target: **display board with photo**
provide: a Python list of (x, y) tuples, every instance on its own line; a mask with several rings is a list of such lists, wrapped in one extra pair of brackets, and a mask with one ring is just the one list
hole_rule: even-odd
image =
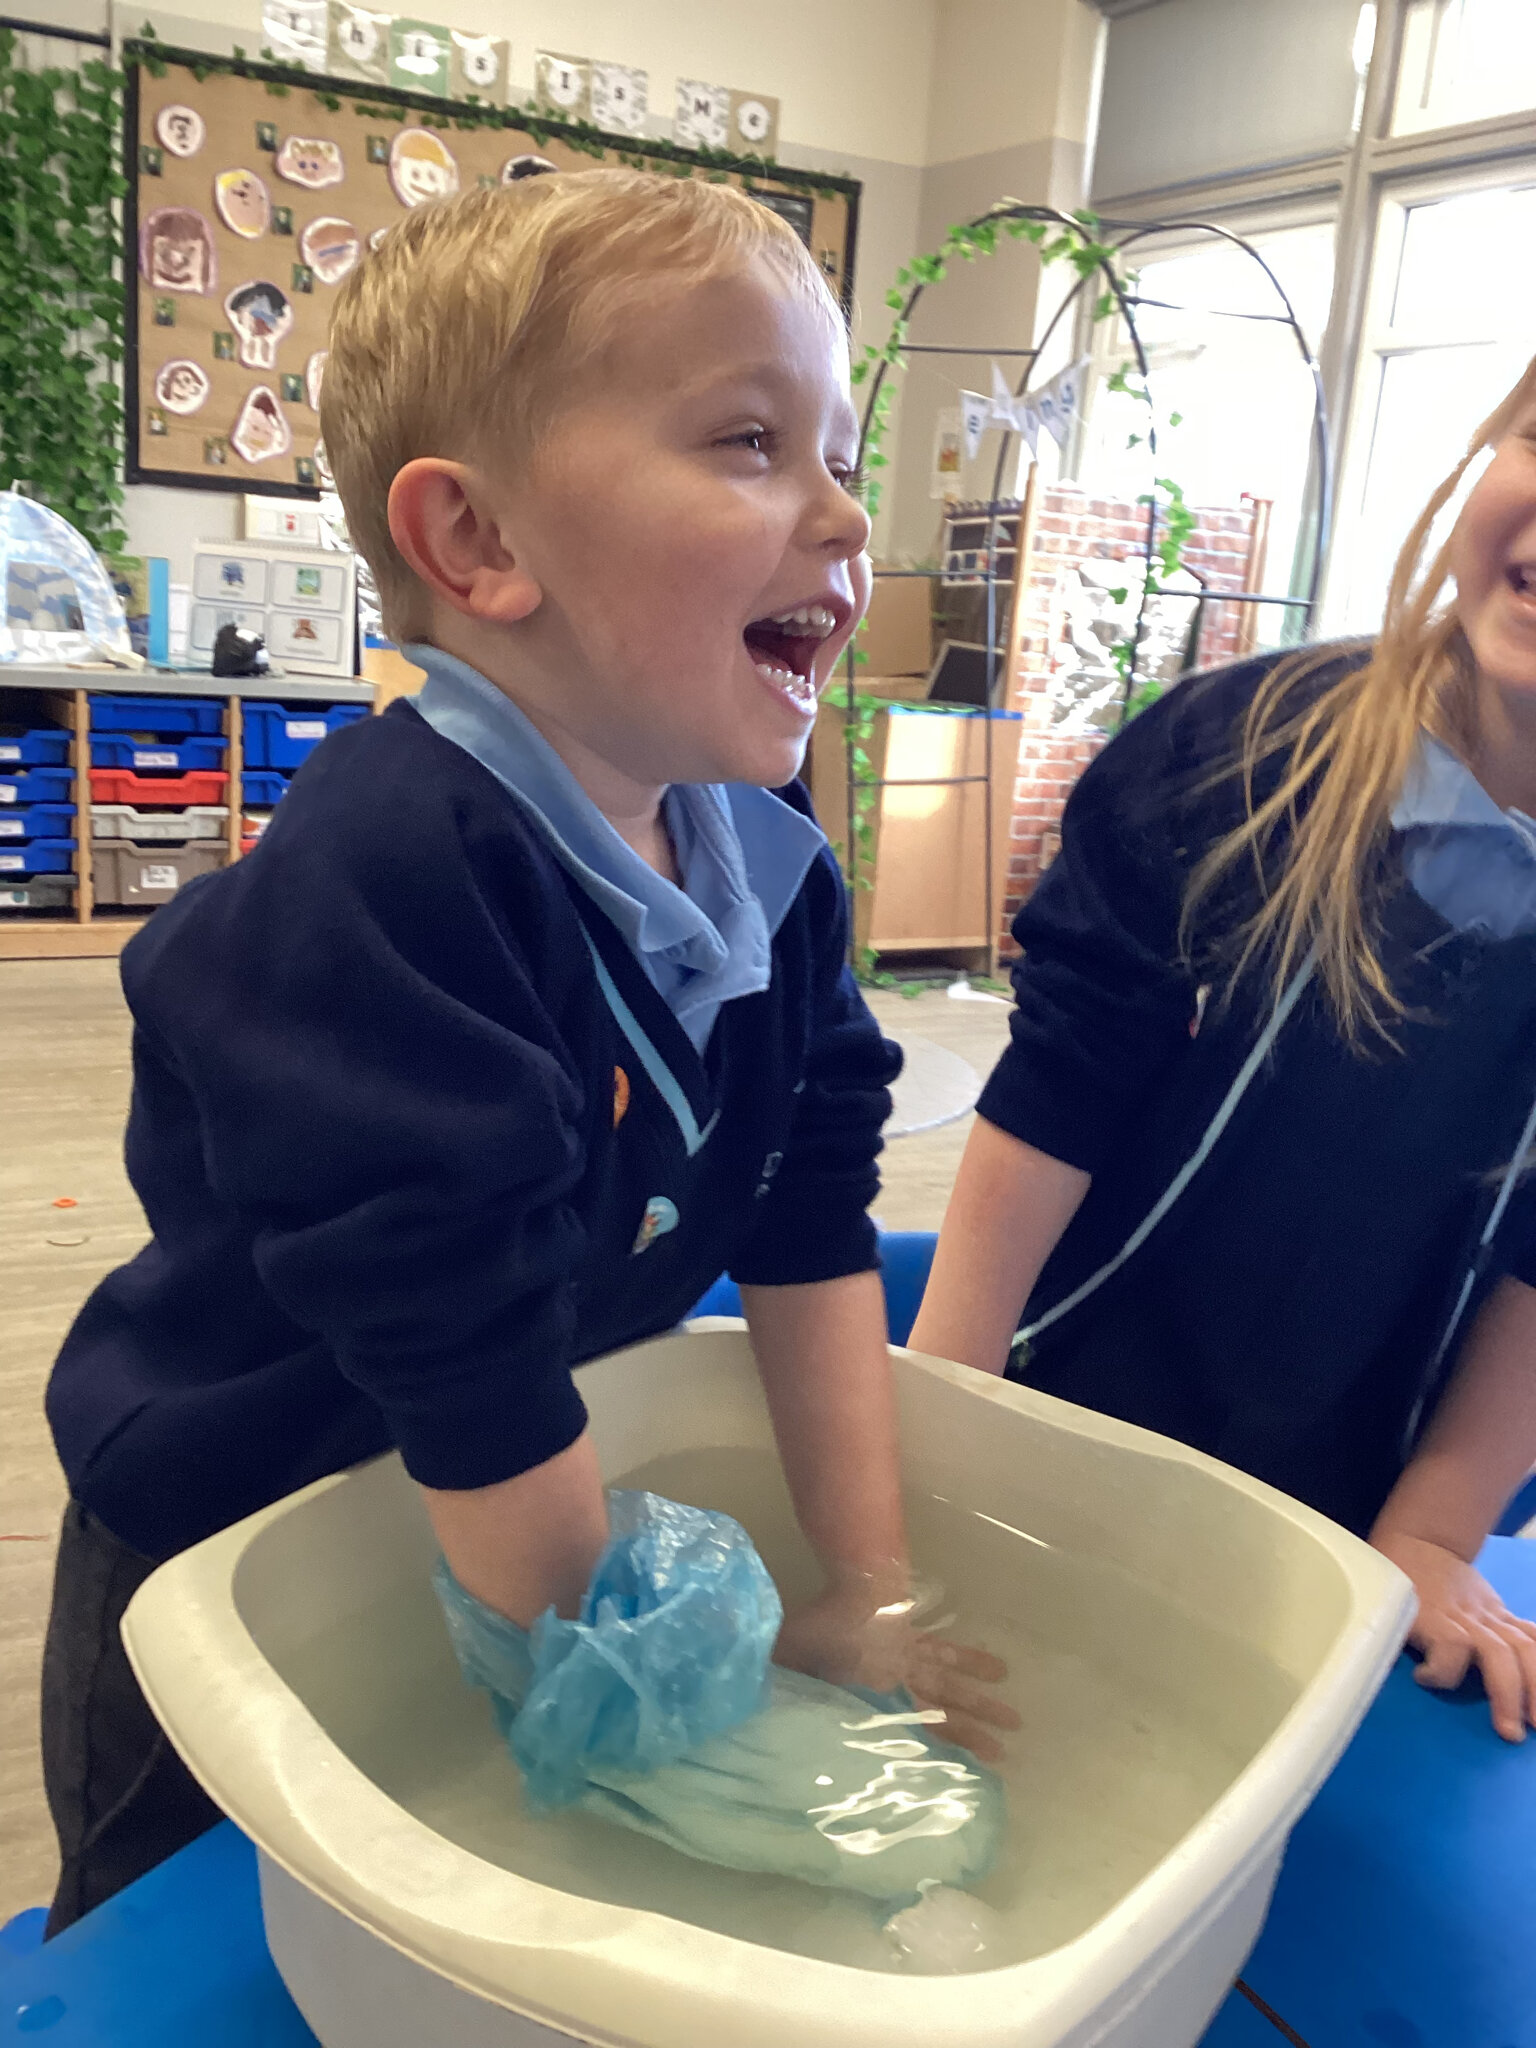
[[(483, 118), (486, 110), (258, 65), (224, 66), (202, 57), (167, 62), (162, 50), (155, 65), (130, 69), (129, 134), (135, 138), (136, 170), (125, 215), (136, 286), (129, 295), (128, 480), (280, 495), (314, 495), (329, 482), (317, 416), (331, 308), (337, 289), (383, 234), (413, 207), (458, 191), (645, 154), (646, 143), (632, 135), (615, 136), (599, 158), (585, 134), (541, 121), (535, 133), (504, 125), (455, 127), (455, 115)], [(742, 166), (728, 174), (792, 222), (847, 307), (851, 302), (859, 185), (852, 179)], [(685, 163), (694, 175), (721, 176), (721, 162), (657, 150), (659, 169)]]

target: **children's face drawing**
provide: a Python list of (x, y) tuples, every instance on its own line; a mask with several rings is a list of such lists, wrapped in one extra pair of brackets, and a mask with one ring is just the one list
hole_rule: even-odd
[[(774, 788), (798, 772), (820, 696), (868, 601), (868, 518), (843, 483), (855, 464), (859, 435), (849, 390), (846, 338), (829, 312), (782, 287), (763, 265), (702, 282), (664, 285), (637, 299), (600, 362), (548, 424), (526, 470), (480, 472), (509, 551), (537, 588), (534, 608), (519, 624), (532, 675), (559, 678), (559, 695), (529, 707), (547, 713), (640, 804), (671, 781), (744, 781)], [(817, 607), (813, 623), (774, 625), (777, 617)]]
[(167, 363), (158, 374), (155, 387), (157, 400), (166, 410), (182, 416), (195, 413), (207, 399), (210, 389), (210, 380), (200, 365), (187, 359)]
[(396, 195), (403, 205), (413, 208), (431, 201), (452, 196), (459, 190), (459, 174), (456, 161), (437, 137), (428, 131), (401, 131), (392, 147), (389, 176)]
[(183, 159), (193, 156), (202, 146), (207, 131), (202, 118), (192, 107), (173, 105), (162, 109), (156, 121), (157, 140), (173, 155)]
[(216, 279), (216, 260), (212, 234), (207, 222), (194, 209), (162, 208), (151, 214), (144, 227), (142, 269), (153, 290), (203, 295), (213, 289)]
[(240, 361), (249, 368), (270, 369), (275, 365), (277, 347), (293, 325), (293, 308), (286, 294), (273, 283), (261, 281), (239, 287), (225, 302), (226, 311), (238, 339)]
[(264, 386), (256, 386), (248, 396), (231, 435), (232, 444), (244, 460), (253, 463), (286, 453), (291, 446), (291, 431), (274, 394)]
[(222, 172), (215, 180), (215, 199), (220, 216), (231, 231), (247, 239), (255, 239), (267, 233), (271, 215), (270, 199), (265, 184), (255, 173), (243, 168)]
[(362, 250), (361, 239), (356, 229), (346, 220), (327, 217), (311, 222), (304, 230), (300, 240), (300, 253), (322, 284), (335, 285), (341, 282), (356, 265)]
[(319, 189), (341, 182), (346, 172), (339, 145), (327, 139), (289, 136), (283, 142), (274, 160), (274, 168), (279, 176), (308, 189)]

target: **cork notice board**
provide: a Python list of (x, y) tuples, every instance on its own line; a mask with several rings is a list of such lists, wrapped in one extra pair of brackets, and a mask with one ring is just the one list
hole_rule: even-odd
[[(337, 287), (377, 235), (403, 217), (409, 201), (510, 179), (518, 159), (535, 157), (566, 170), (648, 153), (643, 140), (616, 137), (602, 154), (570, 147), (575, 131), (544, 122), (539, 141), (517, 127), (455, 127), (453, 103), (261, 65), (230, 67), (185, 52), (185, 64), (157, 51), (162, 77), (143, 64), (129, 67), (126, 271), (137, 275), (128, 305), (127, 480), (311, 498), (326, 481), (316, 410), (330, 311)], [(853, 180), (742, 167), (729, 173), (791, 221), (823, 266), (846, 307), (851, 300), (859, 185)], [(721, 163), (671, 152), (694, 175), (721, 175)]]

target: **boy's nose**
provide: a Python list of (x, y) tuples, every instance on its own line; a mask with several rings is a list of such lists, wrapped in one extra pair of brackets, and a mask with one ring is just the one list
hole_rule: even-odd
[(839, 559), (852, 558), (867, 549), (872, 529), (870, 518), (863, 505), (834, 477), (828, 474), (823, 492), (819, 496), (815, 516), (818, 527), (818, 544)]

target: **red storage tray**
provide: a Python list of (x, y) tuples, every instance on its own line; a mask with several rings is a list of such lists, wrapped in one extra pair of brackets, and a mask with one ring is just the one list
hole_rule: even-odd
[(92, 802), (113, 804), (194, 806), (222, 804), (229, 778), (226, 770), (196, 770), (174, 777), (144, 777), (124, 769), (93, 769), (90, 774)]

